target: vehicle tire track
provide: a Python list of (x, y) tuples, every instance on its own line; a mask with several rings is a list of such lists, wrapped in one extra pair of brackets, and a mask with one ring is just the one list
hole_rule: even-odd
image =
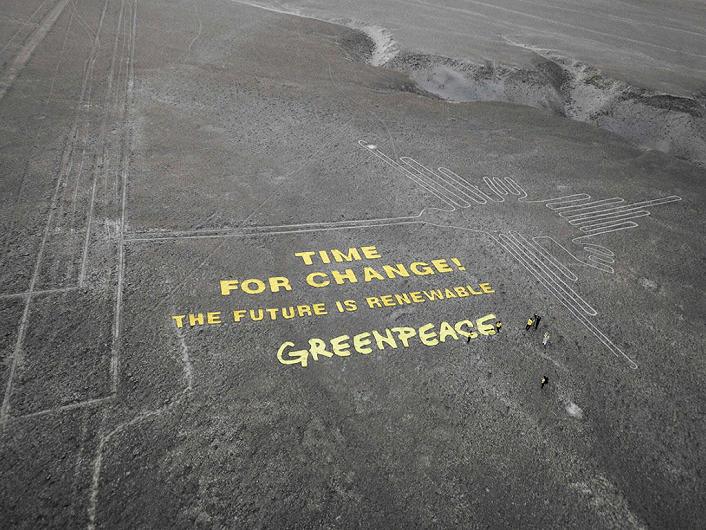
[(56, 22), (69, 2), (69, 0), (59, 0), (52, 10), (46, 15), (36, 30), (27, 40), (0, 79), (0, 100), (2, 100), (30, 59), (34, 51), (37, 47), (44, 39)]
[[(2, 405), (0, 409), (0, 433), (4, 431), (10, 414), (10, 404), (12, 393), (14, 377), (17, 369), (18, 362), (22, 355), (23, 342), (26, 334), (34, 288), (40, 275), (44, 252), (50, 233), (59, 196), (64, 178), (70, 169), (75, 144), (77, 140), (80, 116), (90, 83), (94, 64), (100, 42), (99, 37), (109, 0), (105, 0), (98, 28), (86, 66), (82, 82), (81, 96), (72, 128), (67, 138), (56, 180), (56, 184), (49, 208), (47, 219), (35, 262), (22, 315), (19, 324), (15, 345), (10, 360), (10, 367)], [(51, 11), (55, 13), (60, 6), (62, 10), (69, 0), (63, 0)], [(47, 26), (43, 38), (56, 20), (52, 20), (51, 24)], [(39, 41), (32, 47), (32, 51), (38, 45)], [(56, 14), (57, 19), (61, 11)]]

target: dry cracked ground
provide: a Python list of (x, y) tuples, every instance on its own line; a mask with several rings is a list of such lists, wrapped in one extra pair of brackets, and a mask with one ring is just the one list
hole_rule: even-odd
[[(382, 49), (385, 32), (358, 26), (350, 13), (287, 13), (281, 3), (257, 6), (223, 0), (2, 0), (0, 22), (0, 527), (85, 527), (94, 528), (405, 527), (698, 528), (706, 518), (704, 320), (705, 186), (698, 141), (685, 153), (638, 141), (644, 123), (660, 131), (700, 130), (699, 68), (705, 53), (698, 3), (676, 2), (682, 10), (661, 18), (645, 14), (659, 2), (621, 9), (599, 4), (586, 28), (607, 40), (599, 56), (576, 34), (575, 65), (548, 53), (533, 58), (533, 72), (486, 65), (478, 57), (493, 58), (492, 38), (465, 55), (442, 45), (443, 28), (431, 29), (400, 1), (365, 21), (391, 27), (397, 12), (403, 36), (421, 27), (415, 46)], [(628, 105), (591, 119), (576, 119), (576, 78), (564, 77), (594, 60), (608, 77), (590, 78), (593, 88), (620, 77), (608, 33), (635, 41), (648, 25), (687, 40), (642, 51), (660, 65), (674, 62), (674, 74), (631, 64), (621, 82), (643, 87), (630, 93), (660, 111), (630, 122)], [(569, 41), (571, 9), (548, 2), (527, 20), (528, 1), (499, 13), (482, 11), (479, 25), (522, 26), (528, 46), (542, 47), (556, 29), (556, 48)], [(541, 102), (509, 98), (538, 72), (556, 89)], [(537, 17), (551, 22), (529, 42)], [(446, 18), (470, 16), (454, 2)], [(524, 326), (534, 313), (542, 317), (536, 329)], [(479, 13), (492, 4), (472, 2)], [(601, 12), (610, 23), (598, 30)]]

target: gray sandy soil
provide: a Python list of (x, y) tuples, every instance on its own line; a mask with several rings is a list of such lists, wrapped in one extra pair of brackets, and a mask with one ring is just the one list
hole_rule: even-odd
[[(0, 219), (3, 252), (0, 273), (0, 388), (4, 389), (0, 424), (0, 519), (3, 527), (343, 527), (699, 527), (706, 516), (704, 477), (704, 255), (704, 168), (661, 152), (639, 149), (613, 133), (530, 106), (498, 102), (449, 103), (422, 88), (404, 72), (370, 65), (375, 45), (364, 33), (347, 27), (220, 0), (203, 1), (6, 1), (0, 28)], [(416, 336), (407, 347), (311, 359), (306, 367), (278, 363), (277, 349), (286, 341), (305, 349), (308, 340), (396, 328), (474, 320), (491, 312), (506, 324), (500, 334), (441, 342), (428, 348)], [(303, 283), (306, 274), (436, 259), (458, 258), (465, 270), (314, 288)], [(484, 283), (491, 283), (494, 294), (377, 308), (365, 306), (366, 297)], [(307, 267), (295, 252), (375, 245), (381, 259)], [(325, 303), (328, 315), (233, 323), (233, 309), (275, 308)], [(220, 279), (290, 277), (292, 291), (220, 295)], [(176, 327), (173, 315), (221, 310), (224, 324)], [(539, 330), (525, 332), (525, 320), (535, 312), (543, 316)], [(358, 311), (338, 313), (335, 301), (358, 300)], [(552, 335), (547, 349), (540, 344), (544, 330)]]
[[(706, 51), (704, 47), (706, 11), (700, 0), (620, 0), (609, 2), (602, 0), (447, 0), (440, 2), (425, 0), (390, 0), (383, 2), (372, 0), (234, 0), (238, 3), (261, 6), (268, 9), (297, 13), (306, 16), (338, 20), (344, 23), (366, 25), (383, 40), (391, 37), (398, 49), (419, 51), (430, 54), (482, 63), (487, 60), (509, 65), (529, 67), (534, 59), (533, 50), (552, 50), (558, 54), (598, 68), (609, 77), (622, 80), (632, 85), (678, 96), (688, 96), (705, 91)], [(395, 51), (387, 48), (388, 55)]]
[(365, 31), (377, 44), (371, 63), (407, 73), (422, 88), (451, 101), (503, 101), (547, 109), (561, 116), (591, 124), (617, 134), (641, 148), (661, 151), (706, 167), (706, 9), (701, 1), (681, 0), (630, 1), (576, 0), (446, 0), (440, 3), (415, 0), (233, 0), (238, 3), (338, 23)]

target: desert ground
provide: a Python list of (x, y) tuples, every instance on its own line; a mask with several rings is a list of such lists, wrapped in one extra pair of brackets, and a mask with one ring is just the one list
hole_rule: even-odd
[[(559, 2), (555, 0), (258, 2), (216, 0), (1, 0), (0, 19), (0, 526), (4, 528), (483, 528), (494, 527), (607, 528), (699, 528), (706, 517), (705, 264), (706, 248), (706, 9), (700, 1)], [(542, 316), (536, 327), (525, 327), (532, 315)]]

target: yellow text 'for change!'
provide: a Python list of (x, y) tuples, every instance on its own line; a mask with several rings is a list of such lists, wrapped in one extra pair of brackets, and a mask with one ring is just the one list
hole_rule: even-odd
[[(316, 271), (310, 272), (303, 278), (307, 287), (322, 288), (334, 285), (340, 285), (386, 281), (402, 278), (429, 276), (440, 274), (446, 274), (466, 270), (458, 258), (440, 258), (427, 261), (415, 261), (408, 263), (398, 263), (381, 265), (376, 267), (368, 266), (327, 271)], [(249, 295), (257, 295), (267, 292), (275, 293), (293, 291), (292, 281), (287, 276), (272, 276), (265, 278), (225, 279), (219, 281), (220, 294), (224, 296), (230, 295), (234, 292), (239, 291)]]

